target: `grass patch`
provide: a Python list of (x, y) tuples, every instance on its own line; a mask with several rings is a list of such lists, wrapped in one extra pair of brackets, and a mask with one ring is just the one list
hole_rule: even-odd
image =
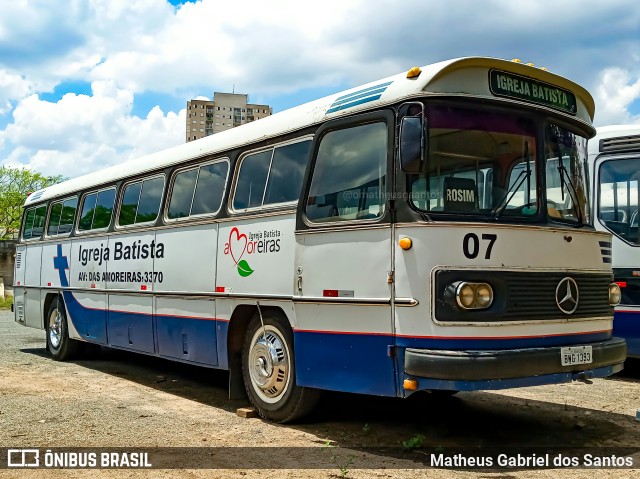
[(0, 296), (0, 310), (10, 310), (13, 303), (13, 296), (8, 296), (4, 298)]

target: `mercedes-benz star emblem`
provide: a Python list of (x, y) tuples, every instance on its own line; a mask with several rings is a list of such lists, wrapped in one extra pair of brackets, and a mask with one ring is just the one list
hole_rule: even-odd
[(556, 291), (556, 303), (559, 309), (564, 313), (568, 315), (574, 313), (578, 306), (579, 294), (577, 283), (572, 277), (564, 277), (558, 284)]

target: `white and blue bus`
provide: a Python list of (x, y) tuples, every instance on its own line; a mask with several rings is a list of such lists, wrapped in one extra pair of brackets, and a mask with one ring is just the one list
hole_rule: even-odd
[(293, 421), (311, 410), (323, 389), (404, 398), (418, 391), (453, 392), (529, 386), (608, 376), (622, 369), (626, 354), (626, 342), (612, 335), (613, 311), (621, 295), (610, 266), (611, 234), (594, 230), (588, 199), (587, 140), (594, 135), (592, 96), (579, 85), (552, 73), (516, 62), (485, 58), (460, 58), (417, 68), (306, 104), (231, 130), (52, 186), (28, 196), (25, 206), (15, 273), (15, 321), (46, 330), (47, 346), (55, 360), (65, 360), (91, 343), (229, 371), (231, 397), (246, 393), (262, 417), (279, 422)]
[(638, 217), (640, 169), (640, 125), (613, 125), (597, 128), (597, 135), (589, 142), (589, 160), (594, 183), (593, 192), (593, 202), (596, 220), (595, 225), (598, 230), (610, 232), (613, 236), (612, 245), (612, 265), (616, 282), (621, 287), (622, 297), (621, 304), (616, 308), (613, 332), (617, 335), (626, 339), (628, 346), (628, 356), (640, 359), (640, 240), (638, 226)]

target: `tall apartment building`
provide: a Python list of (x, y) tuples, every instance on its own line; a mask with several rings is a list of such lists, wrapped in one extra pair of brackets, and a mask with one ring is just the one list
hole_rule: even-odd
[(213, 100), (192, 100), (187, 102), (186, 127), (186, 142), (192, 141), (268, 116), (272, 115), (272, 109), (269, 105), (247, 104), (248, 94), (242, 94), (214, 92)]

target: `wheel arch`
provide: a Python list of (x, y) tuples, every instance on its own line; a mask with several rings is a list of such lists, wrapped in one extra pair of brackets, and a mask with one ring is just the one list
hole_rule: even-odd
[[(230, 399), (240, 399), (246, 397), (246, 392), (244, 386), (242, 375), (242, 357), (241, 355), (245, 336), (249, 323), (254, 315), (258, 314), (258, 306), (255, 304), (241, 304), (236, 306), (231, 315), (228, 328), (226, 341), (227, 351), (227, 357), (229, 373), (229, 395)], [(280, 305), (264, 305), (260, 304), (260, 309), (263, 315), (267, 313), (274, 313), (286, 319), (289, 326), (293, 331), (293, 323), (283, 307)]]
[(57, 291), (53, 292), (49, 292), (47, 293), (43, 302), (43, 309), (42, 313), (43, 321), (43, 329), (46, 331), (48, 328), (48, 323), (49, 319), (48, 316), (49, 310), (54, 299), (58, 297), (61, 294)]

